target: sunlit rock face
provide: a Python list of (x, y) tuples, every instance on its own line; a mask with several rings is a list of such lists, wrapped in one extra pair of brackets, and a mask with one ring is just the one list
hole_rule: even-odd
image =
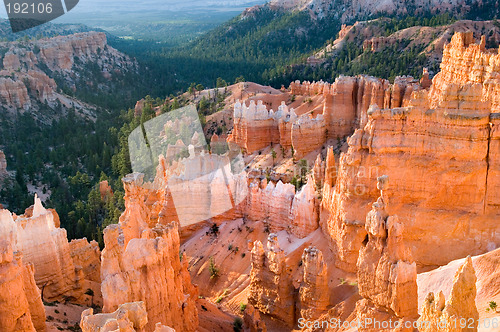
[(294, 147), (295, 157), (299, 159), (321, 147), (330, 138), (341, 138), (351, 134), (360, 123), (364, 125), (367, 120), (367, 111), (371, 104), (376, 104), (382, 107), (402, 107), (409, 99), (412, 91), (420, 89), (418, 82), (410, 77), (397, 77), (393, 85), (389, 81), (367, 76), (347, 77), (341, 76), (332, 84), (321, 82), (292, 82), (289, 88), (289, 95), (294, 96), (300, 96), (321, 97), (320, 107), (310, 98), (301, 106), (299, 115), (283, 101), (276, 111), (268, 110), (261, 100), (256, 103), (252, 100), (248, 106), (244, 103), (237, 102), (234, 106), (234, 128), (227, 140), (239, 145), (246, 153), (251, 154), (273, 144), (279, 144), (286, 149)]
[(93, 310), (92, 308), (85, 310), (82, 314), (80, 325), (82, 332), (90, 332), (121, 331), (134, 332), (132, 331), (145, 332), (145, 327), (148, 321), (147, 313), (145, 307), (144, 302), (135, 302), (133, 303), (126, 303), (119, 306), (117, 310), (111, 313), (103, 314), (93, 314)]
[[(477, 279), (470, 255), (456, 273), (453, 282), (451, 293), (449, 299), (445, 302), (445, 297), (441, 291), (439, 294), (429, 293), (423, 304), (421, 315), (419, 321), (422, 327), (418, 330), (423, 332), (440, 331), (450, 332), (453, 331), (477, 331), (479, 315), (475, 302), (476, 296), (476, 283)], [(457, 326), (455, 322), (462, 322)]]
[(178, 223), (166, 221), (162, 212), (166, 207), (162, 204), (167, 204), (165, 191), (149, 191), (145, 189), (140, 174), (134, 174), (124, 179), (126, 210), (120, 218), (119, 224), (107, 227), (104, 232), (105, 247), (102, 253), (101, 278), (102, 282), (101, 286), (104, 306), (102, 311), (110, 313), (116, 310), (124, 303), (140, 301), (144, 302), (148, 317), (148, 321), (144, 328), (148, 331), (154, 330), (156, 323), (160, 322), (179, 331), (195, 331), (198, 325), (198, 316), (195, 302), (197, 298), (197, 289), (192, 285), (187, 268), (187, 261), (181, 262), (179, 254), (180, 239), (179, 238)]
[[(35, 195), (35, 205), (26, 210), (24, 215), (16, 216), (4, 209), (0, 222), (7, 224), (13, 223), (15, 227), (13, 248), (22, 254), (24, 262), (33, 265), (36, 284), (42, 291), (43, 301), (61, 301), (69, 298), (72, 302), (85, 303), (84, 291), (88, 288), (96, 288), (96, 286), (91, 286), (89, 282), (100, 282), (95, 273), (100, 263), (100, 252), (96, 242), (92, 243), (93, 249), (87, 252), (91, 255), (75, 264), (72, 256), (79, 255), (72, 250), (80, 250), (76, 247), (70, 246), (65, 229), (59, 228), (59, 218), (55, 210), (45, 209), (40, 200)], [(85, 240), (81, 240), (81, 244), (91, 245)], [(80, 253), (86, 256), (87, 253)], [(2, 227), (0, 233), (3, 233)]]
[(473, 44), (472, 35), (467, 33), (457, 33), (445, 48), (440, 73), (435, 76), (430, 89), (414, 91), (406, 107), (390, 108), (372, 106), (367, 113), (367, 122), (350, 137), (348, 152), (341, 155), (336, 173), (336, 182), (323, 191), (328, 193), (322, 203), (322, 217), (325, 221), (324, 230), (329, 234), (338, 253), (337, 266), (355, 272), (357, 259), (365, 234), (364, 220), (372, 202), (377, 199), (376, 180), (384, 173), (392, 180), (386, 191), (389, 215), (398, 215), (400, 222), (405, 225), (404, 238), (418, 266), (437, 266), (470, 254), (479, 254), (493, 249), (499, 244), (497, 219), (499, 202), (498, 191), (500, 166), (497, 157), (498, 133), (497, 99), (498, 51), (484, 49), (484, 39), (478, 44)]
[(22, 254), (18, 251), (14, 251), (16, 236), (16, 226), (9, 212), (5, 210), (0, 210), (0, 229), (1, 233), (0, 242), (0, 325), (3, 331), (9, 332), (26, 331), (46, 331), (45, 318), (45, 311), (41, 298), (40, 291), (36, 285), (34, 278), (34, 269), (32, 264), (27, 264), (23, 263)]

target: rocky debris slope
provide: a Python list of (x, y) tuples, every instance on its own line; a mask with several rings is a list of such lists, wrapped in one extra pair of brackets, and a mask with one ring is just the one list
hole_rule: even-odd
[(37, 286), (34, 279), (34, 268), (32, 264), (23, 264), (22, 253), (14, 249), (16, 241), (16, 226), (8, 211), (4, 210), (0, 210), (0, 227), (1, 231), (0, 248), (0, 325), (3, 331), (9, 332), (26, 331), (46, 331), (45, 316), (45, 312), (42, 301), (40, 291)]
[[(198, 315), (195, 302), (197, 298), (197, 290), (192, 284), (187, 268), (187, 261), (181, 261), (179, 255), (180, 241), (178, 227), (175, 222), (167, 222), (163, 214), (154, 214), (154, 209), (149, 210), (145, 202), (148, 197), (148, 190), (143, 188), (142, 175), (134, 174), (124, 178), (126, 210), (120, 218), (119, 224), (108, 226), (104, 232), (105, 247), (102, 254), (101, 277), (102, 281), (101, 285), (104, 305), (103, 311), (108, 313), (117, 310), (120, 305), (128, 302), (143, 301), (148, 315), (148, 322), (145, 326), (146, 330), (150, 331), (154, 329), (156, 323), (160, 322), (181, 331), (195, 331), (198, 325)], [(154, 207), (160, 210), (164, 207), (165, 192), (161, 192), (161, 197), (157, 197)]]
[[(87, 298), (84, 293), (89, 288), (94, 289), (97, 294), (99, 289), (95, 283), (100, 281), (95, 273), (100, 263), (100, 253), (96, 242), (89, 244), (86, 239), (80, 240), (80, 246), (70, 246), (67, 239), (66, 230), (59, 227), (59, 217), (54, 210), (48, 210), (43, 207), (40, 200), (35, 195), (35, 205), (27, 209), (25, 215), (17, 216), (3, 209), (0, 220), (0, 225), (13, 225), (15, 240), (12, 244), (14, 250), (22, 254), (24, 262), (33, 264), (36, 284), (42, 291), (43, 301), (61, 301), (67, 299), (80, 303), (86, 303)], [(10, 228), (0, 227), (0, 232), (3, 237)], [(79, 256), (83, 256), (81, 260), (73, 260), (72, 256)], [(73, 253), (72, 249), (78, 251)]]
[(421, 327), (419, 331), (423, 332), (440, 331), (477, 331), (479, 315), (475, 302), (476, 294), (476, 282), (477, 280), (472, 261), (470, 255), (456, 273), (454, 278), (450, 296), (446, 303), (443, 293), (435, 294), (431, 292), (427, 296), (423, 304), (419, 320)]
[[(440, 73), (434, 77), (431, 89), (413, 92), (407, 107), (384, 109), (374, 106), (368, 110), (368, 122), (349, 139), (349, 151), (341, 155), (334, 186), (323, 190), (332, 194), (322, 201), (322, 218), (325, 232), (331, 236), (333, 245), (338, 249), (338, 265), (353, 272), (364, 237), (364, 217), (369, 210), (369, 204), (378, 197), (377, 191), (373, 189), (379, 175), (386, 174), (392, 179), (386, 193), (389, 203), (389, 214), (398, 216), (405, 227), (404, 240), (412, 251), (413, 257), (419, 266), (433, 266), (445, 264), (454, 259), (473, 253), (480, 254), (495, 248), (499, 243), (493, 235), (499, 228), (495, 222), (498, 212), (497, 206), (498, 166), (496, 161), (497, 127), (497, 66), (498, 50), (487, 50), (483, 41), (474, 45), (472, 33), (457, 33), (445, 48)], [(436, 238), (439, 247), (447, 250), (436, 250)], [(420, 236), (429, 233), (433, 236)]]

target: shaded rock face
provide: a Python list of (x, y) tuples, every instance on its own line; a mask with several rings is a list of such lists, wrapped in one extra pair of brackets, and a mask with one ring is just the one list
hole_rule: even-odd
[(0, 325), (3, 331), (9, 332), (26, 331), (46, 331), (45, 318), (45, 313), (39, 289), (38, 289), (34, 280), (34, 269), (32, 264), (23, 264), (22, 255), (19, 251), (14, 253), (16, 226), (7, 210), (0, 210), (0, 227), (2, 234), (0, 241)]
[(412, 91), (417, 90), (420, 86), (417, 81), (410, 77), (398, 77), (392, 85), (386, 80), (367, 76), (349, 77), (340, 76), (333, 84), (322, 82), (292, 82), (288, 90), (291, 96), (322, 96), (320, 111), (313, 103), (309, 111), (299, 116), (283, 102), (276, 112), (272, 110), (268, 111), (266, 106), (260, 100), (257, 104), (252, 100), (249, 106), (237, 102), (234, 107), (234, 130), (227, 140), (237, 144), (250, 154), (273, 144), (278, 144), (287, 149), (293, 146), (296, 158), (300, 158), (321, 147), (330, 138), (341, 138), (351, 134), (360, 123), (365, 124), (367, 120), (366, 112), (371, 104), (376, 104), (382, 107), (402, 107), (410, 96)]
[[(423, 332), (440, 331), (477, 331), (479, 315), (475, 302), (476, 294), (476, 283), (477, 279), (470, 255), (456, 273), (453, 282), (451, 293), (449, 298), (446, 302), (442, 291), (439, 294), (429, 293), (423, 304), (421, 316), (419, 319), (420, 326), (419, 331)], [(462, 322), (457, 325), (456, 322)]]
[(91, 296), (90, 301), (85, 304), (90, 305), (95, 304), (102, 306), (102, 298), (100, 284), (101, 281), (100, 276), (100, 269), (101, 261), (100, 257), (101, 253), (98, 243), (95, 241), (88, 242), (87, 238), (74, 240), (69, 243), (70, 253), (78, 276), (83, 276), (82, 287), (85, 293), (89, 289), (93, 290), (94, 296)]
[(147, 314), (144, 302), (136, 302), (132, 303), (121, 304), (118, 309), (112, 313), (104, 314), (93, 314), (93, 310), (92, 308), (85, 310), (82, 314), (80, 325), (82, 332), (92, 332), (117, 331), (115, 330), (130, 332), (136, 331), (141, 332), (146, 331), (145, 327), (148, 321)]
[[(13, 249), (23, 254), (23, 262), (33, 264), (36, 284), (42, 291), (43, 301), (60, 301), (67, 299), (80, 303), (85, 303), (84, 294), (86, 287), (95, 288), (90, 286), (90, 282), (99, 282), (99, 278), (95, 274), (95, 270), (98, 269), (100, 252), (96, 242), (90, 244), (85, 240), (80, 240), (80, 246), (70, 246), (67, 239), (66, 230), (59, 228), (59, 218), (55, 211), (45, 209), (42, 205), (40, 200), (35, 195), (35, 203), (33, 207), (27, 210), (25, 215), (16, 216), (4, 209), (0, 224), (5, 225), (11, 224), (15, 227)], [(85, 251), (79, 254), (84, 257), (75, 264), (73, 258), (79, 255), (76, 251), (81, 250)], [(3, 236), (8, 229), (0, 226), (0, 232)], [(92, 250), (85, 250), (82, 246), (92, 246)]]
[(251, 305), (247, 305), (243, 314), (244, 316), (244, 322), (250, 332), (267, 332), (267, 328), (265, 323), (261, 318), (259, 312)]
[[(101, 286), (104, 306), (103, 311), (108, 313), (117, 310), (120, 304), (137, 301), (144, 302), (148, 317), (148, 322), (145, 326), (146, 330), (151, 331), (155, 328), (155, 324), (160, 322), (180, 331), (195, 331), (198, 325), (198, 316), (195, 303), (197, 296), (197, 290), (191, 283), (190, 277), (187, 271), (187, 261), (181, 262), (179, 255), (180, 238), (177, 223), (168, 223), (160, 212), (164, 207), (166, 193), (151, 192), (143, 188), (142, 176), (135, 174), (124, 179), (126, 210), (120, 218), (119, 224), (107, 227), (104, 232), (105, 247), (102, 253), (101, 278), (102, 282)], [(156, 203), (148, 206), (146, 200)]]
[[(499, 243), (495, 235), (499, 226), (495, 221), (498, 214), (500, 167), (497, 156), (498, 149), (497, 88), (497, 51), (485, 50), (483, 41), (477, 44), (473, 43), (471, 34), (457, 33), (445, 48), (440, 74), (435, 75), (431, 89), (415, 91), (405, 107), (382, 109), (373, 105), (367, 112), (367, 122), (350, 137), (348, 152), (341, 155), (336, 173), (336, 182), (332, 187), (323, 189), (330, 195), (324, 195), (322, 215), (325, 232), (329, 234), (338, 253), (337, 265), (346, 270), (355, 271), (357, 259), (365, 234), (364, 221), (371, 204), (380, 194), (374, 189), (378, 177), (386, 173), (391, 179), (391, 183), (385, 192), (390, 203), (388, 211), (390, 215), (398, 215), (405, 227), (404, 240), (412, 250), (413, 257), (419, 266), (437, 266), (470, 254), (480, 254), (495, 248)], [(436, 239), (439, 239), (439, 246), (448, 250), (436, 250)], [(419, 236), (428, 233), (434, 236)]]
[(384, 190), (387, 186), (388, 177), (380, 177), (378, 186), (381, 191), (381, 196), (373, 205), (372, 210), (367, 214), (365, 226), (367, 235), (359, 254), (357, 265), (357, 275), (360, 295), (378, 306), (386, 308), (393, 312), (399, 318), (417, 316), (418, 306), (417, 281), (417, 269), (410, 252), (403, 242), (403, 233), (404, 227), (397, 216), (389, 216), (386, 207), (387, 197), (384, 197)]
[(249, 303), (261, 312), (276, 318), (291, 326), (295, 325), (295, 310), (294, 289), (292, 284), (290, 275), (288, 273), (285, 261), (285, 255), (283, 251), (279, 246), (276, 234), (269, 235), (266, 251), (260, 241), (255, 242), (251, 253), (252, 264), (252, 268), (250, 276), (250, 293), (248, 299)]
[(310, 320), (320, 317), (326, 310), (329, 304), (329, 291), (328, 284), (327, 267), (323, 260), (323, 255), (321, 251), (313, 247), (305, 248), (302, 259), (304, 269), (303, 274), (303, 280), (299, 290), (299, 298), (298, 309), (300, 317)]

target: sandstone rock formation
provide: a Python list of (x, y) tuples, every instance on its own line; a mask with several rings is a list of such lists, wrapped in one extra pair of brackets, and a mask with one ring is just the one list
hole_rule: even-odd
[(0, 325), (3, 331), (9, 332), (26, 331), (45, 331), (46, 327), (45, 322), (45, 313), (39, 289), (37, 287), (34, 280), (34, 269), (32, 264), (23, 264), (22, 255), (19, 251), (14, 252), (15, 239), (16, 233), (16, 226), (10, 216), (9, 212), (5, 210), (0, 210), (0, 227), (2, 235), (0, 241)]
[(248, 327), (249, 332), (267, 332), (267, 328), (265, 323), (264, 322), (261, 318), (258, 310), (257, 310), (251, 305), (247, 305), (243, 314), (244, 314), (244, 323), (246, 327)]
[[(145, 326), (146, 330), (150, 331), (154, 329), (156, 323), (160, 322), (180, 331), (194, 331), (198, 325), (198, 316), (195, 304), (197, 296), (197, 290), (192, 286), (185, 261), (181, 262), (179, 255), (179, 247), (180, 243), (178, 227), (175, 222), (170, 223), (160, 211), (164, 208), (165, 193), (160, 194), (156, 192), (151, 193), (143, 187), (142, 176), (138, 174), (128, 176), (124, 179), (126, 210), (120, 218), (119, 224), (108, 226), (104, 232), (105, 247), (102, 253), (101, 278), (102, 282), (101, 286), (104, 305), (103, 312), (111, 312), (116, 310), (120, 304), (137, 301), (143, 301), (148, 315), (148, 322)], [(151, 202), (152, 206), (148, 206), (146, 201)]]
[[(59, 218), (56, 212), (52, 210), (48, 210), (43, 207), (39, 198), (35, 196), (35, 203), (33, 207), (27, 210), (25, 215), (16, 216), (5, 210), (0, 219), (1, 223), (14, 225), (15, 229), (13, 246), (14, 250), (22, 253), (24, 262), (33, 264), (36, 283), (41, 290), (44, 301), (61, 301), (68, 298), (78, 302), (83, 302), (83, 293), (87, 290), (82, 287), (92, 281), (99, 282), (99, 278), (95, 274), (98, 265), (100, 254), (96, 242), (90, 250), (86, 250), (78, 245), (72, 247), (77, 251), (81, 249), (85, 251), (80, 258), (78, 269), (71, 255), (78, 256), (78, 252), (72, 252), (67, 239), (66, 230), (59, 228)], [(80, 240), (80, 244), (85, 246), (86, 240)], [(3, 237), (5, 229), (0, 228)]]
[(310, 320), (316, 319), (327, 310), (327, 306), (329, 305), (329, 291), (328, 284), (327, 267), (323, 260), (323, 253), (314, 247), (310, 247), (305, 249), (302, 258), (303, 266), (304, 270), (303, 275), (303, 280), (299, 290), (299, 297), (298, 310), (300, 317)]
[(479, 315), (475, 302), (476, 294), (476, 276), (470, 255), (456, 273), (451, 291), (450, 298), (445, 303), (445, 297), (441, 291), (439, 294), (429, 293), (423, 305), (421, 315), (419, 319), (420, 326), (419, 331), (423, 332), (440, 331), (477, 331)]
[(98, 314), (94, 315), (92, 308), (86, 310), (82, 313), (82, 317), (80, 325), (82, 332), (99, 332), (114, 331), (133, 332), (135, 331), (142, 332), (146, 331), (145, 327), (148, 321), (147, 313), (144, 302), (134, 302), (120, 305), (117, 310), (112, 313), (104, 314)]
[(262, 220), (266, 221), (271, 231), (276, 232), (282, 230), (286, 230), (298, 237), (303, 238), (319, 227), (319, 203), (313, 180), (310, 178), (306, 185), (297, 193), (295, 193), (295, 187), (291, 184), (285, 184), (280, 181), (275, 184), (264, 179), (262, 180), (255, 180), (250, 183), (248, 196), (244, 210), (244, 215), (251, 220), (257, 221)]
[(283, 148), (288, 149), (293, 146), (296, 158), (299, 159), (322, 146), (327, 139), (344, 137), (351, 134), (359, 123), (364, 124), (367, 119), (366, 112), (371, 104), (376, 104), (382, 107), (403, 107), (413, 91), (419, 89), (418, 82), (408, 77), (397, 77), (393, 86), (388, 81), (367, 76), (349, 77), (340, 76), (333, 84), (322, 82), (292, 82), (289, 89), (291, 95), (318, 96), (322, 98), (320, 109), (313, 109), (306, 113), (302, 113), (307, 105), (301, 107), (301, 113), (297, 113), (298, 110), (290, 109), (284, 101), (275, 113), (273, 110), (268, 111), (266, 106), (260, 100), (257, 104), (252, 100), (249, 106), (243, 105), (238, 101), (234, 107), (234, 129), (227, 141), (239, 144), (249, 155), (272, 144), (280, 144)]
[(81, 282), (84, 293), (89, 289), (91, 289), (95, 295), (90, 298), (90, 304), (102, 305), (102, 299), (100, 285), (101, 281), (100, 270), (101, 261), (100, 257), (101, 253), (98, 243), (95, 241), (88, 242), (86, 238), (82, 239), (72, 240), (69, 244), (71, 257), (78, 275), (83, 276), (83, 281)]
[(417, 281), (417, 269), (410, 252), (403, 241), (404, 224), (400, 222), (397, 216), (389, 216), (387, 212), (388, 199), (384, 192), (388, 185), (388, 179), (385, 175), (378, 179), (378, 187), (382, 194), (374, 204), (371, 211), (367, 214), (365, 226), (367, 235), (360, 252), (357, 265), (357, 273), (359, 289), (359, 294), (363, 297), (372, 301), (375, 305), (389, 309), (399, 318), (417, 316), (418, 306)]
[(260, 241), (256, 241), (252, 250), (252, 268), (250, 278), (250, 293), (248, 299), (249, 303), (261, 312), (276, 318), (291, 326), (295, 325), (295, 312), (294, 290), (287, 269), (284, 252), (279, 246), (276, 234), (272, 233), (269, 235), (266, 251)]
[[(496, 160), (496, 122), (496, 64), (497, 51), (485, 50), (484, 43), (472, 44), (472, 34), (457, 33), (445, 48), (441, 72), (434, 77), (432, 87), (428, 90), (415, 91), (405, 107), (389, 108), (372, 107), (367, 111), (368, 121), (349, 138), (349, 151), (340, 157), (336, 185), (323, 192), (334, 191), (332, 195), (323, 200), (322, 218), (326, 219), (324, 230), (330, 235), (339, 257), (337, 265), (349, 271), (355, 271), (355, 263), (364, 238), (363, 220), (369, 209), (369, 202), (376, 200), (379, 194), (374, 190), (377, 177), (386, 173), (391, 179), (391, 184), (386, 193), (391, 202), (388, 213), (399, 217), (405, 224), (404, 240), (412, 250), (413, 257), (419, 266), (446, 264), (451, 260), (473, 253), (479, 254), (497, 246), (499, 240), (493, 237), (498, 228), (494, 221), (498, 213), (497, 204), (498, 168)], [(420, 237), (422, 233), (432, 232), (433, 237)], [(441, 247), (448, 250), (436, 250), (436, 238)]]

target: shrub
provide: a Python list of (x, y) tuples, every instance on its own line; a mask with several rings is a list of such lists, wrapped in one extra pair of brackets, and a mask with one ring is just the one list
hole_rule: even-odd
[(234, 320), (233, 325), (233, 329), (235, 332), (239, 332), (243, 330), (243, 321), (240, 317), (236, 317)]
[(247, 306), (247, 304), (241, 303), (240, 304), (240, 312), (244, 312)]
[(219, 269), (215, 264), (213, 257), (211, 257), (210, 260), (209, 270), (210, 272), (210, 279), (214, 279), (218, 277), (219, 275)]

